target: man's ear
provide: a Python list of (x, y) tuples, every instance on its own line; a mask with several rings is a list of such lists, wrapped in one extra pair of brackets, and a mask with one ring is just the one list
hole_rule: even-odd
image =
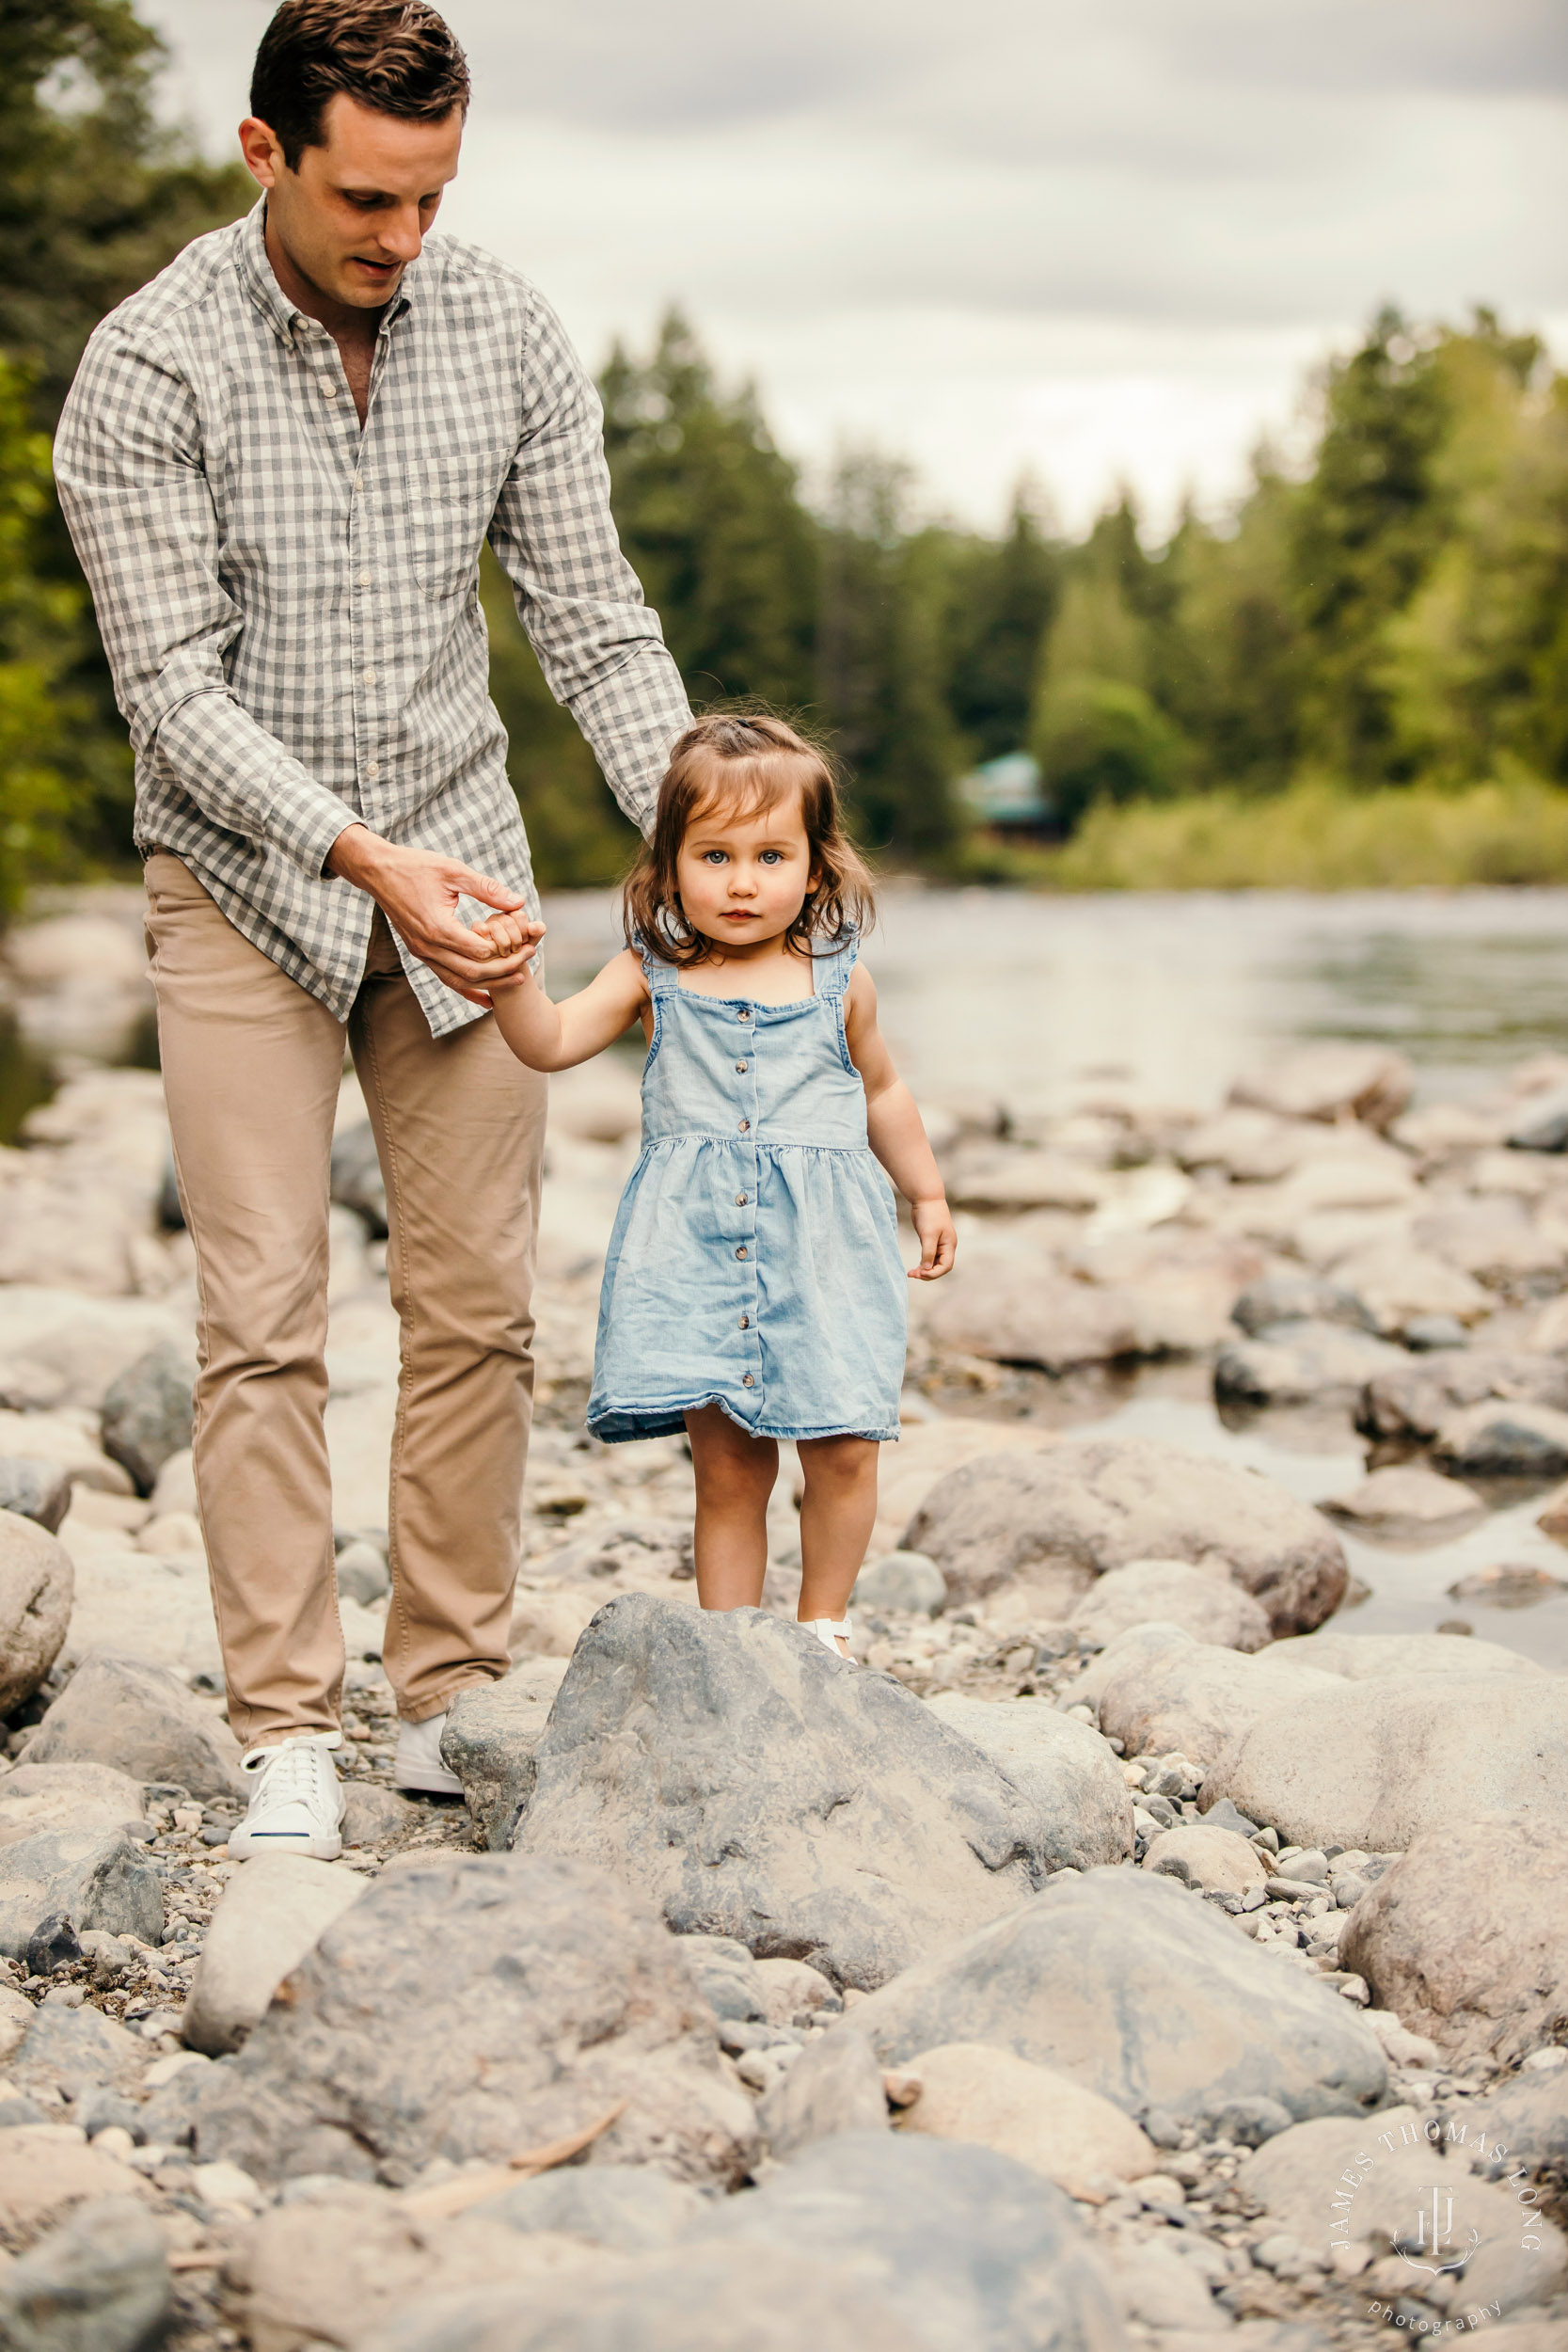
[(268, 124), (257, 118), (248, 116), (240, 124), (238, 134), (241, 151), (245, 167), (262, 189), (273, 188), (288, 167), (281, 145)]

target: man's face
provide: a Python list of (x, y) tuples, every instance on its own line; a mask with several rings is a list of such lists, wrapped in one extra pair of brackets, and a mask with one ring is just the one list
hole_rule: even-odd
[(358, 309), (378, 309), (390, 300), (436, 216), (445, 186), (457, 173), (463, 126), (460, 110), (431, 122), (402, 119), (366, 107), (345, 93), (337, 93), (323, 111), (323, 144), (304, 148), (297, 171), (290, 170), (269, 127), (251, 117), (240, 128), (245, 164), (268, 195), (268, 222), (288, 261), (312, 287), (337, 303)]

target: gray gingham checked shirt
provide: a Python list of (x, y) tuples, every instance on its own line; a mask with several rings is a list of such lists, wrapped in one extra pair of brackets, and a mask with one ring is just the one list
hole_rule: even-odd
[[(552, 311), (527, 281), (479, 249), (433, 235), (382, 319), (362, 433), (333, 339), (284, 298), (266, 256), (261, 203), (242, 222), (201, 238), (98, 326), (61, 416), (54, 460), (61, 502), (88, 580), (136, 758), (135, 842), (184, 859), (241, 932), (342, 1019), (362, 977), (374, 909), (368, 896), (321, 870), (338, 834), (359, 818), (388, 839), (453, 856), (517, 889), (536, 910), (527, 839), (504, 768), (506, 736), (487, 693), (487, 644), (476, 569), (486, 535), (504, 567), (552, 693), (572, 710), (627, 816), (646, 823), (671, 743), (689, 720), (681, 680), (615, 537), (596, 394)], [(478, 1015), (404, 948), (404, 967), (437, 1036)]]

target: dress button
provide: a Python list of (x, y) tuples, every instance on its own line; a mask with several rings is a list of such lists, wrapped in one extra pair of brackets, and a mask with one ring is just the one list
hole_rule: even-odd
[(741, 1205), (743, 1206), (748, 1204), (748, 1196), (744, 1193), (735, 1197), (736, 1200), (736, 1205)]
[(742, 1119), (738, 1123), (738, 1132), (742, 1134), (749, 1132), (751, 1121), (747, 1119)]
[(748, 1329), (750, 1321), (749, 1315), (742, 1313), (738, 1319), (738, 1327), (743, 1330)]
[(743, 1375), (742, 1385), (748, 1388), (755, 1386), (753, 1375), (748, 1372)]
[(745, 1245), (737, 1247), (735, 1253), (737, 1260), (746, 1260), (748, 1256), (748, 1250)]
[(737, 1061), (735, 1066), (736, 1072), (739, 1074), (746, 1074), (749, 1065), (744, 1061)]
[(752, 1016), (750, 1008), (742, 1007), (738, 1011), (737, 1017), (740, 1022), (747, 1023), (751, 1021)]

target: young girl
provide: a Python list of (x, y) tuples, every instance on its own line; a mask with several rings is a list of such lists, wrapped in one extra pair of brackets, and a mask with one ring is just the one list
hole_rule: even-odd
[[(834, 783), (822, 755), (774, 718), (711, 717), (678, 740), (660, 791), (655, 832), (634, 866), (624, 898), (628, 946), (583, 991), (556, 1006), (530, 974), (494, 990), (495, 1018), (511, 1050), (536, 1071), (564, 1070), (605, 1049), (640, 1017), (646, 1039), (641, 1154), (620, 1204), (605, 1269), (588, 1427), (609, 1443), (687, 1430), (696, 1474), (695, 1568), (701, 1605), (719, 1610), (761, 1603), (767, 1555), (766, 1507), (778, 1472), (777, 1439), (796, 1440), (802, 1468), (800, 1619), (843, 1658), (850, 1653), (847, 1606), (876, 1517), (878, 1443), (896, 1438), (908, 1315), (890, 1175), (910, 1202), (922, 1253), (913, 1279), (938, 1279), (954, 1263), (956, 1233), (919, 1112), (879, 1032), (874, 987), (856, 952), (872, 899), (868, 875), (842, 832)], [(480, 927), (500, 951), (539, 940), (545, 927), (502, 914)]]

